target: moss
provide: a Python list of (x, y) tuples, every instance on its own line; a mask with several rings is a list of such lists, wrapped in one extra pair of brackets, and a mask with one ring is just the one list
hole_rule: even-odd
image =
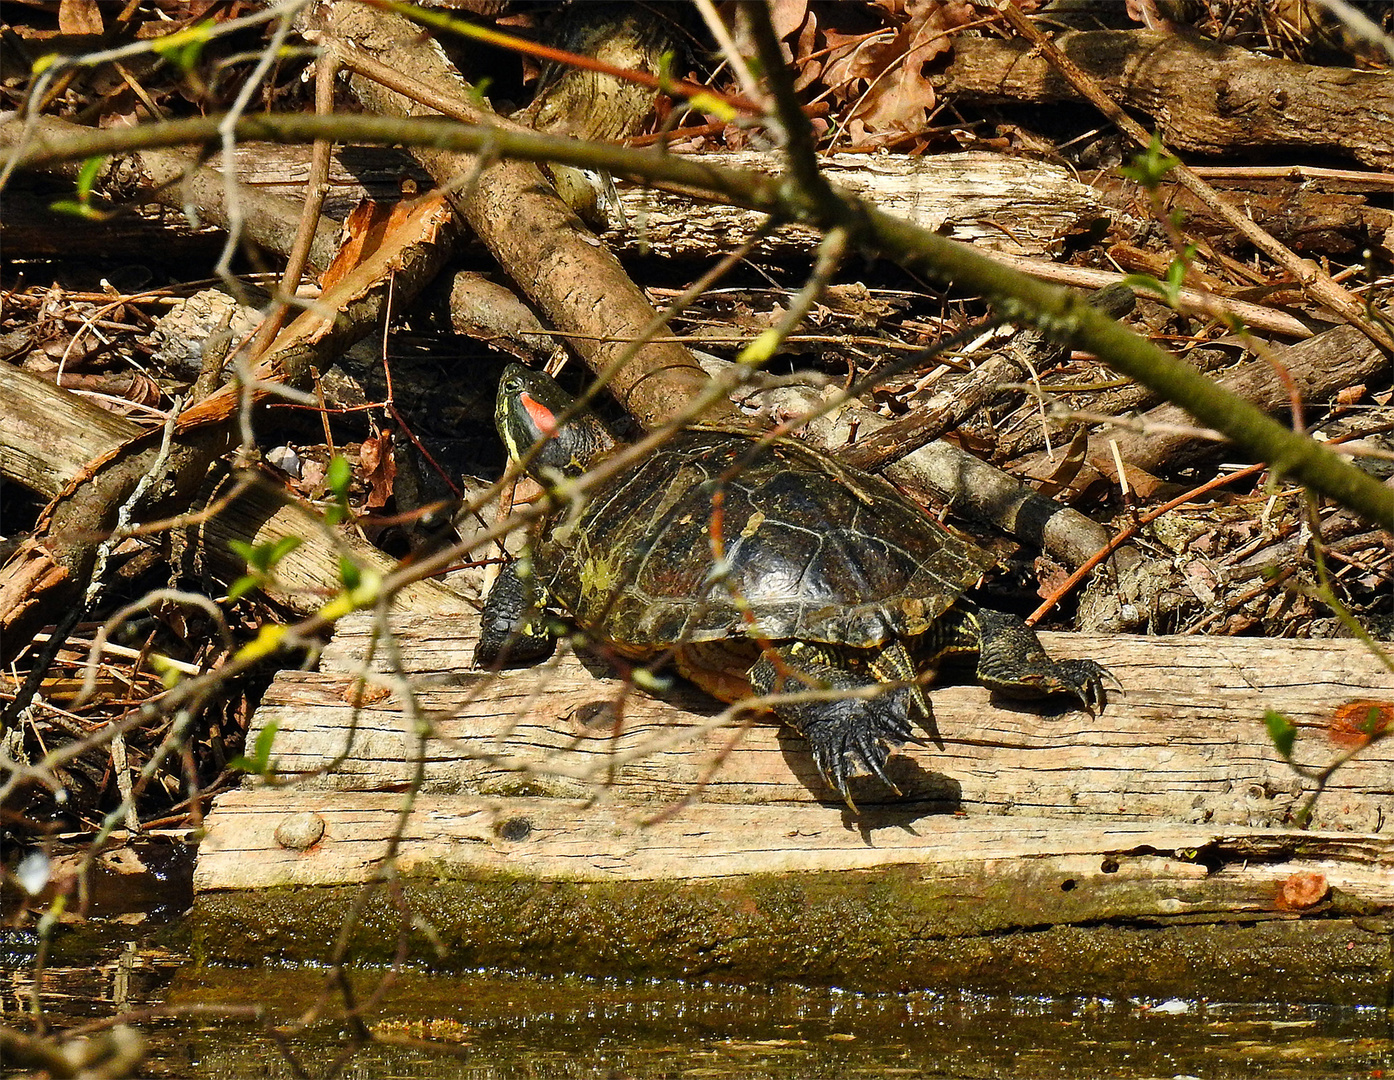
[[(870, 990), (953, 987), (1026, 993), (1207, 996), (1229, 1001), (1271, 998), (1276, 978), (1288, 983), (1282, 998), (1353, 1004), (1383, 1002), (1392, 977), (1389, 926), (1378, 920), (1296, 919), (1235, 923), (1232, 917), (1186, 910), (1176, 926), (1143, 926), (1126, 914), (1141, 885), (1085, 883), (1062, 891), (1058, 879), (1037, 884), (943, 881), (906, 869), (860, 873), (753, 877), (688, 883), (533, 882), (514, 879), (413, 878), (404, 882), (405, 911), (381, 888), (366, 903), (352, 938), (358, 962), (390, 962), (403, 936), (410, 956), (432, 967), (456, 971), (485, 967), (630, 978), (671, 977), (749, 983), (788, 981)], [(194, 915), (194, 952), (201, 962), (324, 962), (358, 889), (338, 887), (207, 894), (198, 899)], [(1108, 924), (1098, 919), (1107, 904), (1115, 912)], [(1155, 892), (1149, 910), (1148, 922), (1157, 923)]]

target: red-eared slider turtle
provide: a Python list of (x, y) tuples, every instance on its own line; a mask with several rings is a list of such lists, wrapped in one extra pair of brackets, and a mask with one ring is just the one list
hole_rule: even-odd
[[(974, 605), (963, 596), (995, 562), (987, 553), (950, 533), (880, 478), (856, 470), (789, 438), (765, 443), (744, 434), (697, 428), (679, 432), (661, 446), (587, 485), (578, 501), (560, 500), (531, 541), (528, 555), (508, 565), (486, 599), (476, 665), (521, 664), (551, 653), (545, 610), (559, 611), (578, 629), (630, 659), (672, 658), (681, 674), (724, 701), (779, 692), (797, 696), (772, 708), (809, 741), (818, 770), (847, 799), (849, 774), (864, 767), (894, 789), (883, 767), (890, 751), (909, 740), (911, 708), (930, 714), (916, 677), (948, 653), (977, 652), (977, 681), (1016, 696), (1072, 695), (1090, 712), (1105, 705), (1104, 668), (1092, 660), (1053, 661), (1020, 618)], [(529, 467), (534, 477), (556, 489), (625, 449), (594, 414), (584, 410), (560, 427), (557, 420), (573, 402), (552, 379), (516, 364), (505, 369), (495, 407), (498, 429), (514, 461), (545, 440)]]

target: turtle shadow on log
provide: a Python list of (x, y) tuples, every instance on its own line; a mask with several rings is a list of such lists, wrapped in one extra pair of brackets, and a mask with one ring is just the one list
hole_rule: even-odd
[(902, 753), (893, 753), (886, 763), (885, 770), (901, 793), (898, 797), (873, 776), (860, 774), (849, 779), (849, 789), (857, 810), (852, 809), (818, 771), (806, 739), (784, 726), (778, 736), (780, 749), (793, 776), (821, 802), (842, 810), (845, 824), (858, 827), (909, 826), (921, 818), (951, 815), (960, 811), (962, 806), (962, 787), (953, 777), (927, 770), (916, 760)]
[[(951, 777), (924, 769), (919, 762), (905, 754), (893, 752), (885, 768), (902, 795), (897, 796), (871, 775), (855, 776), (849, 780), (851, 794), (857, 808), (855, 812), (819, 773), (806, 740), (769, 713), (754, 719), (755, 724), (777, 726), (779, 748), (793, 778), (807, 789), (816, 800), (842, 811), (847, 824), (861, 828), (909, 825), (920, 818), (953, 814), (961, 810), (962, 794), (960, 783)], [(650, 687), (638, 692), (696, 716), (713, 717), (729, 707), (670, 671), (672, 682), (667, 688)], [(577, 649), (574, 655), (584, 668), (597, 679), (618, 681), (624, 677), (608, 657), (587, 649)], [(937, 744), (937, 733), (927, 738)]]

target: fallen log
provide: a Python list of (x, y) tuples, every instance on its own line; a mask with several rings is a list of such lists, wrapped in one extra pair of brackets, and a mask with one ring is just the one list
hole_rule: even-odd
[[(920, 813), (1018, 814), (1261, 826), (1285, 824), (1317, 785), (1291, 769), (1274, 748), (1264, 723), (1265, 710), (1281, 712), (1297, 727), (1296, 761), (1319, 769), (1360, 736), (1348, 725), (1351, 701), (1394, 701), (1394, 678), (1359, 642), (1044, 634), (1051, 655), (1096, 657), (1122, 683), (1106, 710), (1094, 717), (1059, 702), (1037, 705), (996, 698), (978, 685), (946, 685), (930, 694), (943, 747), (910, 745), (891, 758), (889, 770), (905, 798), (892, 801), (871, 779), (853, 789), (859, 806), (921, 804)], [(636, 690), (593, 658), (563, 655), (539, 667), (491, 675), (469, 671), (477, 624), (407, 616), (394, 621), (417, 707), (432, 729), (419, 762), (427, 792), (580, 798), (601, 793), (646, 805), (649, 816), (694, 792), (700, 801), (748, 804), (840, 802), (819, 778), (801, 737), (765, 719), (727, 717), (718, 704), (679, 680), (662, 699)], [(412, 722), (379, 673), (359, 693), (355, 682), (369, 639), (366, 617), (341, 626), (320, 672), (282, 672), (268, 690), (247, 737), (253, 742), (269, 723), (278, 726), (273, 752), (279, 770), (305, 787), (346, 791), (399, 790), (417, 770)], [(1394, 739), (1378, 742), (1337, 771), (1314, 808), (1315, 827), (1378, 832), (1394, 823)]]
[[(1068, 240), (1103, 230), (1110, 216), (1096, 192), (1058, 165), (982, 152), (965, 152), (926, 157), (897, 157), (842, 153), (821, 158), (818, 163), (827, 178), (888, 212), (955, 239), (1015, 255), (1059, 253)], [(628, 225), (613, 221), (604, 239), (619, 250), (650, 251), (659, 256), (692, 258), (732, 249), (757, 234), (765, 215), (736, 207), (701, 202), (683, 194), (621, 186), (618, 197)], [(789, 226), (777, 230), (761, 244), (762, 254), (808, 254), (816, 248), (820, 233), (808, 227)], [(703, 154), (700, 160), (715, 166), (777, 173), (784, 166), (776, 155), (747, 151)]]
[[(257, 786), (221, 796), (208, 818), (195, 879), (199, 948), (230, 960), (324, 958), (327, 923), (361, 884), (390, 872), (449, 948), (448, 967), (485, 964), (630, 977), (657, 975), (747, 980), (790, 978), (858, 987), (1003, 985), (1025, 932), (1036, 936), (1025, 982), (1058, 993), (1112, 992), (1201, 993), (1243, 1001), (1260, 992), (1259, 967), (1291, 963), (1297, 990), (1363, 1001), (1389, 966), (1387, 912), (1394, 907), (1394, 740), (1376, 740), (1332, 773), (1314, 807), (1313, 832), (1288, 825), (1317, 785), (1283, 761), (1264, 727), (1264, 709), (1282, 711), (1298, 728), (1294, 759), (1321, 767), (1360, 740), (1371, 702), (1378, 722), (1394, 714), (1394, 677), (1358, 642), (1043, 635), (1054, 656), (1092, 655), (1111, 668), (1123, 687), (1102, 714), (1008, 706), (977, 687), (949, 686), (932, 693), (942, 747), (911, 746), (891, 759), (904, 798), (873, 803), (863, 788), (855, 813), (822, 787), (800, 738), (764, 721), (734, 728), (715, 704), (679, 683), (661, 699), (633, 690), (595, 659), (567, 654), (541, 667), (496, 675), (467, 671), (476, 626), (410, 618), (393, 621), (404, 666), (392, 677), (367, 664), (372, 621), (360, 615), (343, 622), (318, 672), (283, 672), (268, 691), (248, 739), (275, 723), (274, 770), (294, 788)], [(370, 903), (359, 940), (389, 956), (397, 908)], [(1139, 949), (1158, 951), (1145, 973), (1131, 963)], [(411, 685), (414, 714), (393, 696)]]
[[(1347, 156), (1376, 169), (1394, 164), (1394, 139), (1387, 118), (1394, 105), (1394, 84), (1384, 72), (1313, 66), (1259, 55), (1186, 32), (1139, 29), (1074, 32), (1060, 35), (1056, 44), (1078, 67), (1095, 78), (1124, 106), (1141, 110), (1155, 119), (1165, 143), (1174, 149), (1203, 154), (1233, 154), (1241, 148), (1272, 150), (1295, 149)], [(1078, 100), (1067, 80), (1028, 41), (962, 37), (957, 38), (950, 64), (931, 78), (938, 93), (961, 103), (1048, 102)]]
[[(1098, 230), (1113, 213), (1097, 193), (1057, 165), (983, 152), (968, 152), (916, 158), (837, 154), (822, 161), (830, 178), (890, 211), (964, 241), (1020, 255), (1058, 254), (1070, 238)], [(619, 185), (618, 199), (625, 221), (616, 212), (602, 239), (618, 254), (704, 259), (736, 247), (754, 233), (764, 218), (759, 213), (630, 185)], [(32, 200), (31, 212), (9, 215), (0, 227), (7, 248), (17, 256), (88, 251), (117, 251), (151, 242), (192, 244), (197, 230), (178, 214), (145, 209), (93, 231), (47, 209), (48, 201), (19, 193), (12, 198)], [(339, 148), (332, 157), (326, 217), (344, 218), (361, 199), (395, 202), (403, 197), (403, 183), (421, 190), (432, 185), (429, 175), (401, 150), (373, 147)], [(240, 184), (270, 204), (302, 196), (309, 170), (310, 147), (247, 143), (238, 145), (235, 161)], [(761, 245), (766, 256), (802, 256), (816, 249), (818, 232), (791, 225), (777, 231)], [(703, 160), (722, 166), (778, 171), (778, 155), (748, 151), (703, 155)], [(126, 238), (127, 248), (115, 248), (112, 234)]]
[(589, 804), (549, 798), (480, 799), (463, 796), (418, 796), (403, 820), (404, 795), (263, 790), (227, 794), (209, 819), (195, 876), (194, 949), (200, 956), (242, 964), (325, 961), (345, 911), (356, 910), (355, 956), (359, 962), (391, 962), (404, 923), (401, 907), (383, 891), (361, 904), (360, 883), (381, 873), (389, 846), (400, 852), (391, 870), (414, 919), (430, 925), (439, 967), (459, 971), (491, 966), (619, 978), (675, 977), (757, 983), (788, 979), (875, 991), (935, 988), (1111, 997), (1203, 996), (1222, 1001), (1273, 1001), (1273, 972), (1282, 971), (1282, 1000), (1380, 1005), (1392, 973), (1387, 912), (1394, 903), (1394, 845), (1387, 836), (1146, 823), (1084, 824), (1041, 818), (921, 816), (882, 810), (868, 820), (819, 806), (693, 806), (677, 817), (644, 826), (626, 803)]

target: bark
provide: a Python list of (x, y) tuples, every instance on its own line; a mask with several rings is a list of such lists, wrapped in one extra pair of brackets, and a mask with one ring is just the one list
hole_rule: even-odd
[[(1019, 331), (993, 355), (979, 361), (967, 378), (958, 381), (951, 392), (940, 394), (913, 413), (884, 426), (843, 451), (840, 456), (857, 467), (874, 470), (879, 464), (899, 458), (957, 426), (974, 412), (1004, 392), (1003, 385), (1022, 381), (1033, 368), (1049, 367), (1069, 355), (1065, 347), (1050, 341), (1037, 329)], [(1120, 320), (1130, 313), (1136, 301), (1127, 287), (1116, 286), (1090, 294), (1090, 302)]]
[[(452, 191), (458, 209), (503, 268), (595, 371), (607, 370), (654, 317), (654, 309), (611, 254), (557, 196), (536, 166), (525, 162), (481, 162), (474, 156), (417, 148), (416, 157), (444, 189)], [(469, 87), (409, 21), (355, 4), (340, 2), (323, 11), (320, 38), (341, 50), (358, 49), (411, 74), (438, 94), (460, 104), (456, 115), (473, 111), (481, 121), (493, 117), (469, 106)], [(706, 379), (687, 349), (675, 343), (646, 343), (612, 383), (616, 395), (643, 426), (650, 429), (681, 408)], [(387, 116), (435, 115), (434, 110), (356, 74), (350, 84), (367, 110)], [(737, 419), (729, 409), (713, 419)]]
[[(993, 457), (998, 466), (1007, 467), (1026, 455), (1044, 448), (1048, 439), (1058, 452), (1062, 436), (1056, 426), (1043, 421), (1037, 402), (1029, 401), (1007, 421), (997, 426)], [(1123, 385), (1100, 391), (1091, 391), (1086, 395), (1071, 395), (1066, 402), (1098, 414), (1122, 416), (1148, 409), (1161, 401), (1160, 396), (1141, 384), (1127, 382)], [(1187, 359), (1200, 372), (1210, 374), (1233, 365), (1237, 348), (1217, 348), (1197, 347), (1186, 352)], [(1039, 472), (1040, 459), (1033, 459)]]
[[(1394, 211), (1371, 203), (1371, 196), (1390, 189), (1390, 181), (1380, 182), (1375, 173), (1363, 184), (1358, 171), (1331, 176), (1337, 170), (1324, 170), (1308, 179), (1300, 168), (1291, 169), (1292, 175), (1281, 179), (1244, 175), (1245, 169), (1222, 170), (1238, 174), (1227, 178), (1214, 177), (1215, 169), (1196, 170), (1231, 204), (1242, 206), (1246, 214), (1265, 231), (1297, 253), (1316, 258), (1355, 254), (1370, 245), (1387, 255), (1394, 254)], [(1207, 237), (1212, 245), (1229, 254), (1248, 250), (1248, 242), (1221, 215), (1178, 183), (1164, 181), (1159, 188), (1165, 211), (1182, 213), (1187, 237)], [(1116, 212), (1128, 211), (1150, 219), (1152, 215), (1135, 185), (1106, 173), (1093, 178), (1092, 185), (1106, 205)], [(1255, 174), (1278, 170), (1254, 169)]]
[[(1081, 565), (1109, 541), (1109, 532), (1084, 514), (1042, 494), (1020, 480), (954, 444), (943, 440), (929, 443), (882, 467), (881, 473), (919, 502), (941, 502), (964, 516), (985, 523), (1031, 547), (1041, 549), (1072, 568)], [(834, 449), (849, 443), (853, 432), (873, 435), (893, 422), (869, 410), (853, 407), (840, 410), (835, 418), (821, 418), (809, 426), (823, 444)]]
[[(1231, 154), (1240, 149), (1332, 153), (1384, 170), (1394, 164), (1394, 81), (1387, 73), (1315, 66), (1266, 57), (1204, 39), (1187, 32), (1140, 29), (1125, 31), (1086, 31), (1059, 35), (1055, 43), (1077, 66), (1100, 81), (1119, 103), (1154, 117), (1165, 143), (1175, 149), (1210, 155)], [(1078, 99), (1072, 87), (1029, 42), (958, 37), (950, 65), (932, 79), (941, 95), (955, 100), (991, 103), (1023, 101), (1042, 103)]]
[[(204, 221), (226, 231), (230, 224), (226, 182), (219, 170), (201, 165), (193, 155), (174, 150), (151, 149), (109, 158), (98, 175), (94, 188), (120, 203), (153, 200), (175, 211), (181, 217), (193, 210)], [(237, 197), (241, 215), (240, 236), (262, 248), (283, 253), (290, 249), (303, 211), (303, 200), (246, 187), (239, 177)], [(10, 149), (23, 144), (59, 143), (87, 129), (52, 117), (39, 117), (31, 129), (18, 119), (0, 125), (0, 149)], [(321, 220), (311, 249), (310, 264), (321, 270), (328, 266), (338, 248), (338, 230), (333, 221)], [(78, 162), (63, 162), (44, 168), (46, 175), (75, 180), (82, 165)], [(25, 249), (24, 234), (12, 237), (9, 223), (3, 232), (12, 258), (17, 244), (21, 250)], [(84, 221), (77, 232), (104, 234), (107, 229), (94, 230)], [(6, 215), (11, 223), (24, 220), (13, 216), (13, 206)]]
[(450, 280), (445, 305), (451, 327), (458, 334), (482, 341), (531, 365), (541, 367), (546, 362), (564, 357), (565, 349), (560, 338), (548, 332), (538, 315), (510, 289), (477, 273), (461, 271)]
[[(100, 544), (116, 525), (118, 512), (135, 496), (139, 484), (153, 475), (154, 483), (131, 511), (132, 522), (157, 520), (186, 512), (205, 483), (222, 481), (214, 462), (231, 447), (242, 396), (239, 387), (229, 384), (180, 413), (167, 449), (160, 446), (164, 434), (130, 426), (129, 438), (103, 445), (65, 479), (38, 524), (35, 547), (0, 571), (0, 596), (42, 583), (45, 591), (29, 593), (25, 602), (0, 613), (4, 657), (12, 657), (40, 625), (57, 622), (87, 588)], [(437, 203), (427, 200), (395, 211), (393, 223), (353, 268), (344, 268), (311, 309), (302, 312), (273, 341), (252, 371), (254, 403), (268, 395), (272, 382), (303, 386), (312, 366), (328, 367), (338, 355), (380, 323), (390, 301), (408, 305), (433, 277), (450, 251), (449, 214)], [(17, 391), (16, 407), (31, 432), (49, 410), (63, 411), (50, 396), (31, 384)], [(339, 589), (336, 556), (328, 590), (323, 587), (322, 566), (312, 566), (309, 597), (296, 590), (287, 596), (294, 610), (314, 609)], [(280, 516), (274, 500), (243, 518), (257, 535)], [(279, 520), (305, 537), (319, 532), (318, 517), (300, 512)], [(7, 442), (11, 447), (36, 445), (17, 431)], [(33, 466), (33, 449), (11, 455)], [(279, 238), (289, 245), (293, 236), (282, 233)], [(11, 380), (20, 373), (6, 369)], [(46, 400), (48, 408), (31, 403)]]

